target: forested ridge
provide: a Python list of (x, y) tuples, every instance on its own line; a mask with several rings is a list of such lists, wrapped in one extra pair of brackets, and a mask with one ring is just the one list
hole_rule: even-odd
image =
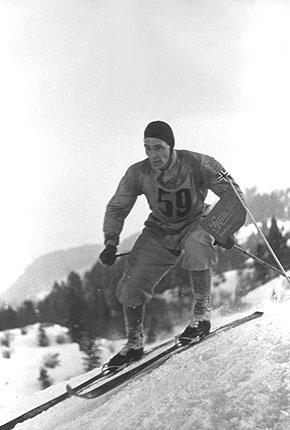
[[(36, 301), (27, 300), (18, 307), (5, 306), (0, 309), (0, 330), (24, 326), (35, 322), (60, 324), (69, 328), (72, 340), (79, 343), (80, 347), (90, 339), (94, 339), (100, 337), (117, 338), (125, 336), (121, 307), (115, 297), (116, 286), (123, 273), (127, 257), (117, 259), (113, 267), (104, 267), (97, 261), (91, 268), (82, 275), (74, 271), (68, 273), (66, 280), (54, 283), (50, 292), (44, 299)], [(233, 250), (225, 250), (217, 247), (219, 259), (214, 271), (213, 307), (237, 307), (241, 305), (240, 298), (249, 291), (278, 274), (260, 265), (246, 260), (244, 256)], [(192, 299), (192, 290), (187, 274), (182, 268), (179, 260), (175, 267), (168, 272), (157, 287), (157, 297), (148, 305), (146, 324), (147, 341), (154, 341), (157, 335), (163, 332), (169, 332), (176, 323), (181, 323), (187, 319)], [(260, 194), (254, 188), (246, 191), (246, 199), (257, 220), (261, 222), (263, 230), (275, 252), (286, 269), (290, 268), (289, 232), (278, 226), (276, 217), (283, 220), (289, 219), (289, 190), (273, 192), (269, 194)], [(222, 281), (225, 272), (237, 269), (239, 274), (239, 283), (236, 287), (235, 302), (228, 303), (228, 298), (219, 296), (215, 290)], [(273, 259), (260, 239), (256, 234), (252, 234), (242, 246), (267, 261), (274, 265)]]

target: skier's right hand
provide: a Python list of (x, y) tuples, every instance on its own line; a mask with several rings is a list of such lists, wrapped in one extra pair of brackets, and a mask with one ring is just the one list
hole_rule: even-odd
[(100, 261), (106, 266), (110, 266), (113, 265), (117, 257), (116, 258), (117, 247), (113, 245), (106, 245), (105, 249), (103, 250), (99, 256)]
[(215, 240), (213, 244), (216, 246), (219, 246), (225, 249), (232, 249), (235, 244), (235, 242), (234, 235), (232, 235), (228, 237), (224, 243), (222, 243), (217, 240)]

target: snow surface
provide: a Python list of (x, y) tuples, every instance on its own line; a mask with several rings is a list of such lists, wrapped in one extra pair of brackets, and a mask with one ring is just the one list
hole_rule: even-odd
[[(70, 398), (34, 418), (16, 426), (16, 430), (78, 430), (82, 428), (89, 430), (137, 429), (220, 430), (272, 429), (279, 430), (290, 430), (290, 330), (289, 317), (290, 291), (286, 281), (282, 276), (248, 294), (244, 301), (254, 306), (242, 313), (213, 319), (214, 327), (257, 309), (265, 312), (263, 317), (227, 332), (222, 333), (192, 349), (172, 358), (161, 367), (129, 383), (122, 388), (99, 399), (89, 400)], [(36, 394), (39, 396), (59, 391), (64, 387), (60, 384)], [(272, 301), (274, 288), (276, 292), (276, 302)], [(81, 380), (89, 376), (85, 375), (77, 378)]]
[[(66, 333), (66, 329), (60, 326), (45, 327), (45, 331), (49, 340), (50, 345), (46, 347), (38, 347), (38, 331), (39, 323), (31, 326), (27, 327), (27, 335), (21, 335), (20, 329), (11, 330), (11, 347), (9, 348), (12, 356), (8, 359), (1, 356), (0, 361), (0, 384), (1, 388), (0, 403), (0, 408), (10, 406), (8, 407), (17, 406), (23, 397), (32, 394), (40, 389), (39, 375), (40, 369), (44, 364), (45, 359), (50, 355), (59, 354), (58, 358), (60, 365), (52, 369), (47, 369), (49, 375), (53, 382), (63, 381), (63, 380), (79, 374), (83, 369), (83, 361), (77, 344), (71, 343), (57, 344), (56, 339), (60, 334), (65, 341)], [(72, 356), (75, 360), (70, 360)], [(3, 352), (3, 346), (0, 351)]]
[[(24, 336), (19, 328), (8, 331), (11, 338), (10, 347), (0, 346), (0, 425), (11, 417), (19, 414), (47, 401), (64, 392), (64, 381), (71, 380), (76, 383), (90, 377), (91, 373), (84, 374), (84, 360), (85, 354), (79, 350), (79, 346), (75, 343), (71, 343), (67, 334), (67, 329), (58, 325), (53, 325), (45, 328), (45, 332), (49, 340), (49, 346), (43, 347), (38, 346), (38, 338), (39, 324), (36, 324), (26, 327), (27, 332)], [(45, 390), (41, 391), (41, 385), (39, 379), (39, 373), (45, 362), (49, 360), (49, 357), (57, 354), (59, 363), (53, 368), (46, 367), (49, 377), (53, 385)], [(106, 361), (116, 350), (120, 348), (122, 341), (115, 342), (104, 339), (99, 339), (99, 345), (102, 353), (101, 356), (102, 361)], [(57, 339), (60, 335), (65, 343), (57, 344)], [(5, 351), (10, 351), (10, 358), (4, 358)], [(0, 337), (4, 339), (4, 334), (2, 331)]]

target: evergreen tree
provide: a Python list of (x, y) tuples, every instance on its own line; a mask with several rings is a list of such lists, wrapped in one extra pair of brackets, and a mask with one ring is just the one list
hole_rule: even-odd
[(46, 333), (44, 328), (42, 324), (40, 324), (38, 330), (38, 345), (42, 347), (45, 347), (49, 345), (49, 340)]
[(12, 329), (18, 327), (18, 316), (17, 312), (12, 306), (8, 305), (1, 308), (0, 315), (0, 330)]
[(125, 265), (125, 257), (117, 261), (112, 268), (103, 267), (98, 261), (94, 266), (91, 271), (85, 274), (83, 289), (87, 310), (91, 317), (90, 321), (88, 324), (92, 337), (106, 337), (110, 338), (119, 336), (122, 337), (124, 336), (122, 309), (120, 304), (116, 298), (116, 287), (123, 273)]
[[(267, 234), (266, 237), (269, 243), (275, 254), (284, 267), (288, 270), (289, 266), (290, 249), (287, 245), (287, 238), (278, 227), (275, 217), (272, 217), (271, 221), (271, 225)], [(257, 280), (258, 280), (262, 283), (264, 283), (271, 278), (277, 276), (277, 273), (255, 261), (254, 266)], [(263, 243), (258, 243), (256, 251), (256, 256), (276, 267), (278, 266), (274, 258), (270, 252), (267, 246)]]
[[(279, 260), (282, 264), (283, 265), (288, 262), (289, 249), (287, 249), (287, 239), (283, 234), (281, 230), (279, 230), (276, 219), (273, 217), (271, 221), (271, 224), (268, 235), (268, 241)], [(270, 256), (269, 261), (277, 267), (277, 264), (272, 256)]]
[(268, 236), (268, 240), (273, 250), (277, 256), (281, 255), (281, 251), (282, 251), (286, 244), (283, 236), (281, 231), (279, 229), (275, 217), (272, 217), (271, 221), (271, 225), (269, 229)]
[(273, 302), (277, 302), (278, 298), (278, 296), (276, 292), (275, 288), (272, 289), (271, 299)]
[(46, 368), (41, 366), (38, 379), (40, 381), (41, 385), (41, 389), (45, 389), (52, 385), (52, 382), (49, 376)]
[(81, 340), (81, 334), (85, 329), (84, 317), (86, 309), (85, 308), (85, 303), (82, 290), (82, 282), (80, 277), (76, 272), (71, 272), (68, 277), (67, 282), (67, 286), (65, 290), (65, 296), (67, 305), (66, 314), (66, 319), (65, 324), (69, 329), (72, 341), (80, 344)]
[[(266, 283), (265, 282), (269, 279), (270, 275), (269, 271), (270, 269), (256, 260), (254, 260), (254, 268), (257, 282), (258, 280), (260, 284)], [(262, 243), (258, 243), (257, 246), (255, 254), (257, 257), (264, 261), (266, 261), (268, 257), (268, 252), (265, 245)]]
[(4, 337), (1, 338), (1, 345), (6, 347), (8, 348), (10, 347), (11, 339), (11, 333), (9, 331), (5, 331), (4, 333)]
[(91, 338), (90, 339), (89, 333), (86, 332), (82, 334), (82, 343), (81, 341), (82, 349), (86, 355), (84, 359), (85, 365), (85, 371), (89, 371), (94, 369), (95, 368), (100, 367), (101, 363), (101, 351), (96, 340)]
[(65, 321), (66, 309), (67, 305), (65, 302), (65, 295), (64, 291), (66, 286), (63, 281), (61, 284), (55, 282), (52, 289), (51, 294), (45, 298), (45, 320), (49, 322), (58, 323), (56, 324), (64, 325)]
[(38, 318), (34, 303), (30, 300), (25, 300), (22, 304), (18, 309), (17, 311), (18, 315), (18, 322), (19, 326), (24, 326), (33, 324), (37, 322)]

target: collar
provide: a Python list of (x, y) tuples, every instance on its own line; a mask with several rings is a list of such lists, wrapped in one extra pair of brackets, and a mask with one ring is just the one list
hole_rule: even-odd
[(170, 157), (169, 161), (167, 163), (164, 168), (160, 169), (161, 170), (154, 169), (158, 176), (162, 174), (168, 174), (176, 168), (179, 163), (179, 162), (176, 151), (174, 150), (173, 150)]
[(175, 150), (173, 148), (168, 164), (162, 169), (161, 170), (162, 172), (169, 171), (170, 171), (175, 168), (178, 162), (177, 154)]
[(167, 166), (161, 170), (157, 170), (155, 171), (155, 175), (158, 180), (162, 182), (165, 182), (171, 178), (176, 176), (177, 173), (179, 169), (180, 161), (177, 154), (175, 150), (173, 150), (171, 157)]

